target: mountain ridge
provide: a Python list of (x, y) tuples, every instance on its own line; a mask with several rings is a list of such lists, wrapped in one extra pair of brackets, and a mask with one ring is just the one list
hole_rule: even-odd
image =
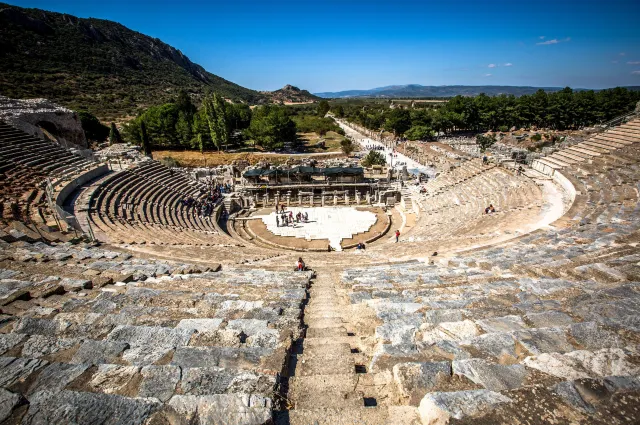
[[(518, 96), (532, 94), (541, 89), (550, 92), (561, 91), (565, 87), (545, 87), (523, 86), (493, 85), (453, 85), (425, 86), (417, 84), (407, 84), (405, 85), (391, 85), (365, 90), (349, 90), (334, 92), (322, 92), (313, 94), (322, 98), (340, 98), (363, 97), (381, 98), (402, 97), (410, 98), (433, 97), (452, 97), (457, 95), (470, 96), (474, 96), (483, 93), (489, 95), (512, 94)], [(640, 86), (631, 86), (627, 89), (636, 90), (640, 90)], [(589, 89), (579, 88), (575, 88), (579, 91)]]
[[(274, 101), (287, 101), (287, 91), (264, 92), (248, 89), (207, 71), (200, 65), (193, 62), (178, 49), (158, 39), (133, 30), (117, 22), (94, 18), (80, 18), (67, 14), (36, 9), (29, 9), (0, 2), (0, 94), (13, 98), (46, 98), (75, 110), (86, 109), (105, 121), (136, 115), (140, 109), (174, 100), (180, 90), (186, 90), (197, 102), (207, 90), (215, 91), (231, 101), (258, 104)], [(306, 96), (315, 98), (309, 93), (298, 88), (295, 99)]]

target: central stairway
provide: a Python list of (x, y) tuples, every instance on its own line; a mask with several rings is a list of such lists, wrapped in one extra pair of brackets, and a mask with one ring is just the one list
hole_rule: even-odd
[(319, 270), (310, 292), (310, 301), (305, 311), (306, 336), (303, 341), (302, 354), (298, 355), (296, 371), (289, 381), (289, 399), (293, 408), (289, 412), (289, 424), (294, 425), (342, 425), (358, 423), (367, 424), (419, 424), (417, 410), (410, 406), (378, 406), (377, 387), (374, 375), (367, 374), (366, 366), (358, 364), (360, 350), (356, 347), (359, 336), (350, 331), (349, 319), (350, 305), (338, 294), (335, 283), (339, 276), (333, 270)]

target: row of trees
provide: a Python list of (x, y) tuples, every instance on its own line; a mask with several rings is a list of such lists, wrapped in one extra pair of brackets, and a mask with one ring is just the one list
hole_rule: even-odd
[(216, 93), (206, 94), (199, 109), (194, 105), (186, 92), (181, 92), (174, 102), (150, 107), (124, 127), (124, 135), (127, 141), (142, 145), (142, 124), (144, 123), (149, 142), (153, 147), (172, 148), (189, 148), (202, 150), (226, 149), (229, 144), (237, 143), (247, 137), (253, 140), (255, 144), (271, 150), (281, 147), (287, 142), (295, 141), (296, 131), (295, 125), (284, 107), (269, 105), (257, 107), (252, 111), (248, 105), (238, 103), (232, 104)]
[(456, 131), (507, 131), (511, 128), (534, 127), (559, 130), (576, 129), (607, 121), (632, 110), (640, 99), (640, 92), (621, 88), (598, 91), (574, 91), (568, 87), (558, 92), (550, 93), (540, 90), (534, 94), (517, 97), (512, 95), (490, 96), (483, 94), (473, 97), (456, 96), (439, 107), (428, 106), (411, 109), (391, 109), (386, 105), (378, 103), (366, 104), (335, 104), (331, 110), (336, 116), (345, 118), (372, 130), (385, 130), (412, 140), (424, 140), (433, 137), (438, 133), (450, 133)]

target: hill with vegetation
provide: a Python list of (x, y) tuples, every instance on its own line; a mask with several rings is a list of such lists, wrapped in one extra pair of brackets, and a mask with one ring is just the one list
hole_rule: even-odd
[(270, 97), (273, 102), (280, 103), (312, 103), (321, 100), (321, 98), (312, 94), (306, 90), (302, 90), (297, 87), (290, 85), (286, 85), (281, 89), (270, 92), (261, 92)]
[(86, 19), (37, 9), (27, 9), (0, 3), (0, 94), (14, 98), (44, 97), (76, 110), (86, 109), (104, 121), (127, 116), (135, 116), (140, 108), (169, 101), (175, 98), (180, 90), (185, 90), (198, 100), (209, 89), (232, 101), (253, 104), (269, 102), (270, 96), (240, 86), (213, 74), (191, 61), (180, 51), (158, 39), (136, 32), (116, 22), (91, 18)]
[[(521, 96), (534, 94), (540, 90), (550, 93), (561, 91), (564, 87), (541, 87), (519, 86), (495, 86), (491, 85), (473, 86), (456, 85), (442, 86), (426, 86), (415, 84), (399, 85), (388, 86), (366, 90), (351, 90), (335, 92), (331, 92), (315, 93), (315, 95), (324, 98), (356, 98), (360, 97), (367, 98), (447, 98), (457, 96), (476, 96), (481, 94), (485, 94), (489, 96), (508, 95)], [(639, 90), (640, 87), (627, 87), (631, 90)], [(574, 89), (578, 92), (586, 89)]]

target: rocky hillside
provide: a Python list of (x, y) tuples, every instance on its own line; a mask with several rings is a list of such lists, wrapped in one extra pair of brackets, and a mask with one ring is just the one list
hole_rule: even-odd
[(103, 119), (133, 115), (139, 107), (164, 102), (173, 98), (180, 88), (184, 88), (197, 97), (209, 88), (233, 100), (255, 104), (268, 101), (269, 96), (240, 86), (208, 72), (199, 65), (192, 62), (180, 51), (159, 40), (131, 30), (115, 22), (91, 18), (87, 19), (36, 9), (27, 9), (0, 3), (0, 94), (15, 98), (46, 97), (72, 109), (85, 108)]
[(287, 85), (280, 89), (275, 91), (269, 92), (262, 92), (264, 95), (269, 96), (272, 101), (276, 103), (308, 103), (320, 100), (319, 97), (312, 94), (306, 90), (302, 90), (297, 87), (291, 85)]

